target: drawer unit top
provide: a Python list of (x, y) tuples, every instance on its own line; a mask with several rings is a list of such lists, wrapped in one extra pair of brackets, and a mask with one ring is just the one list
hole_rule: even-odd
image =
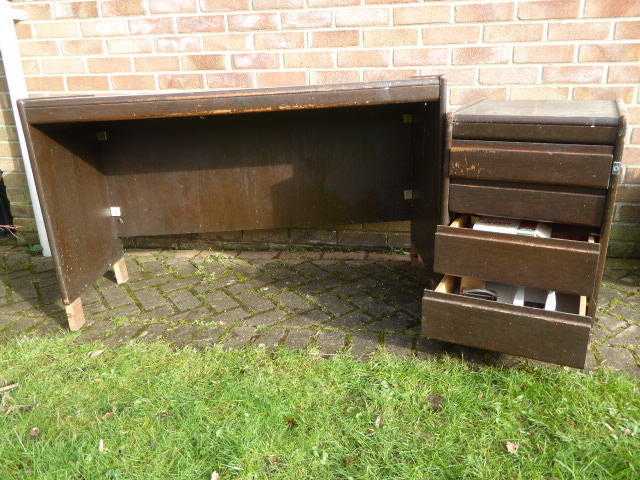
[(485, 100), (458, 111), (451, 115), (454, 138), (482, 140), (500, 140), (612, 145), (616, 142), (621, 116), (616, 103), (612, 101), (575, 102), (563, 101), (495, 101)]

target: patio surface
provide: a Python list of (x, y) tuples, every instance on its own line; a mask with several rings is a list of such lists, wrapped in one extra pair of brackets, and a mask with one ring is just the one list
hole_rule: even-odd
[[(98, 340), (113, 346), (136, 339), (150, 340), (162, 338), (179, 346), (201, 347), (221, 343), (230, 348), (251, 344), (270, 346), (279, 345), (311, 349), (321, 354), (331, 354), (346, 348), (358, 356), (366, 356), (381, 345), (396, 354), (425, 356), (449, 353), (475, 362), (508, 364), (521, 361), (512, 357), (427, 340), (420, 337), (420, 269), (413, 267), (404, 255), (358, 252), (289, 251), (277, 252), (249, 251), (136, 250), (127, 252), (126, 259), (130, 276), (129, 282), (119, 287), (107, 276), (87, 290), (83, 298), (87, 323), (78, 336), (78, 341)], [(51, 260), (31, 255), (7, 239), (0, 243), (0, 342), (21, 335), (65, 335), (66, 321)], [(593, 329), (587, 368), (593, 369), (604, 365), (640, 376), (640, 261), (610, 259), (601, 293), (598, 321)]]

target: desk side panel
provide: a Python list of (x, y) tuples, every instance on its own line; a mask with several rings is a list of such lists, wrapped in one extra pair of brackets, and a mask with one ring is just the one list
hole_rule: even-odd
[(114, 222), (110, 214), (106, 180), (99, 168), (98, 150), (95, 146), (95, 131), (92, 127), (66, 125), (38, 128), (27, 125), (27, 136), (38, 193), (41, 203), (63, 300), (67, 304), (80, 297), (84, 289), (98, 279), (122, 253), (121, 243), (115, 234)]

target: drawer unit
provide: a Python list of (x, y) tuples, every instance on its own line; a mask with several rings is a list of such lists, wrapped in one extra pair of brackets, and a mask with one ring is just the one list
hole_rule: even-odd
[[(577, 367), (584, 365), (607, 249), (614, 198), (619, 178), (617, 162), (621, 156), (624, 121), (614, 102), (502, 102), (484, 101), (449, 116), (449, 137), (443, 184), (443, 219), (435, 235), (434, 271), (445, 275), (436, 289), (425, 291), (423, 299), (423, 334), (429, 338)], [(495, 295), (501, 301), (469, 297), (469, 284), (488, 285), (494, 288), (522, 292), (530, 288), (556, 299), (555, 304), (516, 302), (514, 297)], [(518, 227), (503, 233), (472, 228), (479, 217), (502, 218), (501, 223), (541, 222), (547, 225), (546, 238), (516, 234)]]
[[(439, 226), (436, 233), (434, 270), (458, 276), (468, 276), (515, 285), (541, 288), (582, 295), (591, 295), (594, 285), (600, 248), (595, 236), (586, 232), (574, 235), (584, 241), (559, 238), (536, 238), (519, 235), (478, 231), (472, 229), (471, 220), (467, 218), (458, 218), (449, 226)], [(559, 229), (562, 234), (562, 228), (554, 228), (554, 235)]]

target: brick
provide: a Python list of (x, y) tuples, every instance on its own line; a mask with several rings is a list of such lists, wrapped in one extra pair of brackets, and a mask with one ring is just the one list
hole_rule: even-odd
[(103, 53), (103, 44), (102, 40), (94, 39), (84, 39), (82, 40), (67, 40), (63, 41), (62, 46), (63, 53), (69, 55), (94, 55)]
[(120, 57), (106, 57), (102, 58), (87, 58), (87, 64), (90, 73), (125, 73), (131, 71), (131, 59)]
[(526, 87), (512, 87), (510, 90), (510, 100), (569, 100), (569, 93), (570, 89), (566, 87), (536, 86), (530, 86)]
[(58, 49), (57, 44), (53, 41), (23, 41), (19, 43), (20, 53), (22, 57), (39, 56), (49, 56), (58, 54)]
[(364, 71), (363, 76), (364, 81), (391, 81), (411, 78), (416, 76), (418, 74), (417, 70), (413, 69), (408, 70), (402, 69), (397, 69), (383, 69), (377, 70), (373, 69)]
[(31, 4), (21, 3), (17, 8), (26, 14), (28, 20), (48, 20), (52, 18), (50, 6), (47, 4)]
[(621, 222), (640, 223), (640, 204), (636, 205), (628, 204), (624, 204), (622, 205), (616, 205), (615, 217), (614, 220)]
[(253, 9), (256, 10), (286, 9), (295, 9), (304, 7), (304, 0), (253, 0)]
[[(358, 71), (346, 70), (330, 70), (326, 71), (319, 71), (311, 72), (311, 84), (316, 84), (323, 85), (330, 84), (347, 83), (358, 82), (360, 77)], [(335, 243), (335, 238), (332, 241), (327, 243)], [(321, 237), (326, 239), (326, 234)], [(296, 232), (299, 234), (302, 232), (298, 231)], [(292, 230), (292, 237), (294, 233)], [(335, 235), (331, 237), (335, 237)]]
[(517, 10), (517, 18), (523, 20), (538, 20), (559, 19), (578, 18), (580, 9), (580, 0), (546, 0), (544, 1), (536, 1), (520, 3)]
[(109, 0), (107, 1), (102, 1), (101, 6), (101, 12), (103, 17), (116, 16), (140, 15), (144, 14), (144, 6), (142, 0)]
[(181, 33), (204, 32), (222, 32), (225, 30), (224, 19), (223, 15), (198, 15), (200, 16), (186, 17), (179, 17), (176, 19), (178, 32)]
[(640, 39), (640, 21), (634, 21), (632, 22), (620, 22), (616, 23), (615, 32), (615, 39)]
[(122, 39), (111, 39), (107, 40), (107, 46), (109, 53), (114, 54), (143, 53), (151, 53), (153, 50), (153, 40), (146, 38), (124, 38)]
[(184, 36), (179, 37), (170, 37), (160, 38), (156, 40), (156, 48), (159, 53), (188, 52), (201, 51), (201, 40), (199, 37), (191, 36), (188, 37)]
[(514, 47), (514, 63), (561, 63), (572, 62), (574, 55), (574, 46), (570, 45), (552, 45), (547, 46), (518, 46)]
[(331, 11), (303, 11), (299, 12), (290, 12), (282, 14), (282, 29), (299, 29), (322, 28), (331, 26), (332, 20), (332, 15)]
[(389, 21), (389, 17), (388, 10), (384, 9), (349, 8), (345, 9), (336, 10), (335, 17), (335, 23), (336, 27), (365, 26), (377, 26), (388, 25)]
[(330, 68), (335, 67), (336, 63), (335, 52), (324, 52), (309, 51), (305, 52), (284, 53), (284, 64), (285, 68)]
[(253, 45), (249, 34), (223, 34), (221, 35), (214, 35), (203, 37), (203, 47), (205, 51), (245, 50), (251, 50)]
[(230, 15), (228, 18), (228, 28), (232, 31), (248, 31), (271, 30), (278, 30), (280, 18), (278, 14), (240, 14), (238, 15)]
[(56, 73), (62, 74), (67, 73), (84, 73), (84, 64), (81, 58), (45, 58), (41, 60), (41, 69), (43, 73), (51, 74)]
[(360, 5), (360, 0), (307, 0), (308, 7), (340, 7), (349, 6)]
[(436, 64), (447, 64), (449, 60), (449, 50), (445, 48), (413, 48), (409, 49), (399, 49), (394, 51), (393, 58), (393, 62), (395, 66), (428, 66)]
[(100, 91), (109, 90), (109, 84), (108, 77), (104, 76), (68, 76), (67, 81), (68, 89), (71, 91)]
[(633, 87), (576, 87), (574, 90), (574, 100), (620, 100), (625, 103), (631, 103), (633, 100), (635, 91)]
[(629, 124), (640, 124), (640, 106), (627, 106), (626, 109), (625, 115), (626, 119)]
[(222, 55), (190, 55), (182, 58), (182, 70), (221, 70), (225, 68), (225, 57)]
[(512, 66), (514, 67), (480, 68), (479, 71), (479, 84), (484, 85), (523, 84), (531, 84), (536, 83), (538, 76), (539, 69), (535, 67)]
[(480, 37), (481, 27), (469, 25), (457, 26), (428, 26), (422, 30), (422, 39), (424, 44), (454, 44), (475, 43), (479, 41)]
[(368, 30), (364, 32), (364, 46), (367, 47), (404, 46), (416, 45), (418, 42), (418, 30), (414, 29), (378, 29), (374, 30)]
[(279, 60), (278, 55), (269, 53), (248, 53), (246, 54), (240, 54), (232, 55), (232, 63), (235, 69), (274, 69), (279, 67)]
[(129, 25), (130, 33), (134, 35), (168, 34), (174, 33), (173, 22), (171, 18), (143, 18), (139, 19), (133, 19), (129, 21)]
[(255, 48), (259, 50), (281, 49), (304, 48), (304, 32), (285, 32), (281, 33), (256, 33), (254, 37)]
[(622, 160), (624, 164), (631, 165), (640, 165), (640, 148), (638, 148), (627, 146), (623, 152), (623, 156)]
[(259, 72), (256, 77), (256, 87), (274, 87), (295, 86), (306, 85), (306, 77), (304, 72)]
[(491, 64), (508, 63), (511, 58), (511, 47), (461, 47), (453, 49), (453, 64)]
[(506, 88), (477, 88), (455, 87), (451, 87), (450, 103), (453, 105), (457, 105), (473, 103), (484, 99), (497, 100), (499, 101), (506, 100)]
[(338, 67), (381, 67), (390, 65), (391, 56), (389, 52), (384, 50), (342, 50), (338, 52)]
[(59, 19), (64, 18), (89, 18), (98, 16), (97, 7), (97, 1), (78, 1), (76, 2), (65, 3), (55, 2), (54, 5), (54, 16)]
[(178, 57), (174, 56), (145, 56), (141, 57), (134, 58), (134, 67), (136, 71), (146, 72), (167, 71), (174, 71), (179, 70), (180, 67)]
[(586, 0), (585, 11), (585, 17), (615, 17), (636, 16), (640, 16), (640, 0)]
[(103, 20), (89, 20), (81, 21), (80, 24), (82, 35), (86, 37), (101, 36), (108, 36), (127, 35), (129, 32), (127, 19), (105, 19)]
[(393, 10), (393, 16), (394, 24), (399, 25), (409, 25), (431, 23), (445, 23), (449, 21), (450, 13), (450, 9), (448, 6), (434, 5), (431, 2), (430, 5), (414, 7), (398, 7)]
[[(623, 184), (627, 185), (640, 185), (640, 168), (636, 167), (629, 167), (625, 168)], [(638, 190), (638, 194), (637, 201), (640, 202), (640, 190)], [(617, 198), (620, 199), (620, 196)]]
[[(36, 74), (40, 72), (39, 67), (37, 60), (24, 60), (23, 59), (22, 64), (23, 73), (27, 75), (34, 74)], [(0, 129), (0, 134), (2, 131), (2, 129)]]
[(607, 83), (640, 83), (640, 65), (613, 65), (609, 67)]
[(252, 86), (252, 79), (250, 74), (234, 72), (232, 73), (210, 73), (206, 75), (207, 88), (223, 88), (227, 89), (232, 88), (248, 88)]
[(117, 90), (153, 90), (156, 88), (155, 83), (155, 78), (151, 75), (120, 75), (111, 77), (113, 88)]
[(196, 0), (148, 0), (149, 4), (149, 9), (151, 13), (193, 13), (197, 12)]
[(33, 37), (32, 25), (24, 23), (16, 23), (15, 26), (16, 38), (19, 40), (29, 39)]
[(443, 75), (446, 79), (448, 84), (453, 85), (470, 85), (475, 84), (476, 70), (472, 67), (450, 67), (430, 66), (428, 67), (423, 67), (419, 70), (421, 75)]
[(62, 21), (58, 21), (54, 22), (46, 22), (33, 24), (32, 28), (36, 37), (43, 38), (54, 38), (77, 37), (79, 34), (78, 24), (76, 22)]
[(27, 87), (30, 92), (64, 91), (64, 81), (63, 77), (59, 76), (48, 76), (46, 77), (26, 77), (26, 81)]
[(600, 66), (573, 66), (545, 66), (543, 69), (543, 73), (542, 77), (544, 82), (551, 83), (597, 83), (601, 82), (604, 74), (604, 68)]
[(314, 48), (341, 47), (359, 46), (359, 32), (356, 30), (333, 30), (331, 31), (327, 31), (311, 32), (311, 46)]
[(625, 61), (632, 62), (636, 62), (640, 60), (640, 44), (620, 44), (616, 45), (606, 44), (608, 45), (601, 44), (599, 45), (585, 45), (580, 47), (579, 54), (579, 60), (582, 62), (620, 62)]
[(640, 144), (640, 127), (637, 127), (633, 129), (631, 136), (631, 143), (636, 144)]
[(547, 38), (550, 40), (600, 40), (607, 39), (609, 35), (610, 27), (609, 23), (591, 22), (574, 22), (570, 23), (549, 23)]
[(511, 20), (513, 17), (513, 3), (476, 3), (478, 4), (460, 5), (455, 7), (455, 22), (486, 22)]
[(200, 3), (202, 10), (206, 12), (215, 11), (229, 11), (250, 10), (251, 4), (251, 0), (201, 0)]
[(181, 90), (192, 89), (202, 89), (204, 84), (202, 76), (198, 74), (163, 74), (158, 77), (160, 89), (177, 89)]
[(521, 24), (499, 25), (486, 25), (484, 31), (484, 40), (490, 43), (501, 42), (499, 43), (514, 42), (530, 42), (543, 40), (544, 26), (539, 23), (536, 24)]

